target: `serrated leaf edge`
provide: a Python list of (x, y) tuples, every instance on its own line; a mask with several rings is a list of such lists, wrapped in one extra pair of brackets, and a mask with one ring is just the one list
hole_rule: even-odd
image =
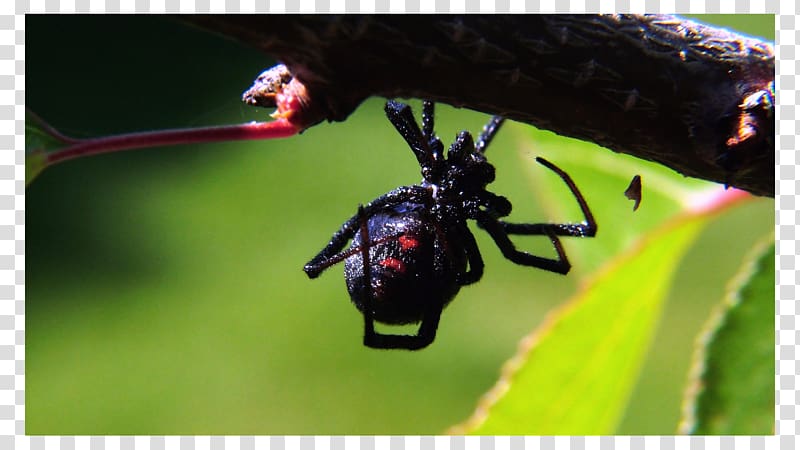
[(719, 330), (725, 323), (728, 312), (741, 302), (740, 291), (745, 287), (756, 271), (757, 263), (766, 250), (775, 243), (774, 233), (770, 233), (758, 241), (748, 252), (743, 259), (743, 263), (735, 275), (729, 280), (724, 298), (714, 309), (704, 325), (695, 342), (695, 348), (688, 375), (688, 382), (683, 395), (681, 420), (678, 425), (677, 434), (684, 435), (689, 435), (693, 434), (698, 424), (696, 412), (697, 400), (703, 391), (704, 387), (702, 380), (705, 373), (708, 347)]

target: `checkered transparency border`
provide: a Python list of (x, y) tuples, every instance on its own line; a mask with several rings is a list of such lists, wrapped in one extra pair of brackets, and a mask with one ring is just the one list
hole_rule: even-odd
[[(796, 173), (796, 79), (797, 7), (794, 0), (713, 1), (677, 0), (578, 1), (574, 0), (435, 0), (201, 0), (195, 3), (183, 0), (17, 0), (1, 2), (0, 9), (0, 147), (0, 348), (0, 449), (212, 449), (238, 449), (309, 450), (313, 448), (340, 450), (346, 448), (402, 450), (452, 450), (593, 449), (628, 448), (632, 450), (655, 449), (734, 449), (797, 448), (794, 435), (798, 433), (797, 342), (800, 335), (796, 321), (796, 269), (797, 251), (795, 229), (798, 215), (795, 200), (798, 184)], [(422, 13), (560, 12), (776, 13), (777, 91), (777, 131), (778, 137), (776, 234), (777, 238), (776, 311), (776, 437), (657, 437), (337, 437), (222, 437), (218, 436), (120, 437), (24, 437), (24, 356), (25, 343), (24, 272), (25, 189), (24, 184), (24, 14), (28, 13), (121, 13), (144, 12), (160, 13), (207, 12), (214, 13), (257, 12), (418, 12)]]

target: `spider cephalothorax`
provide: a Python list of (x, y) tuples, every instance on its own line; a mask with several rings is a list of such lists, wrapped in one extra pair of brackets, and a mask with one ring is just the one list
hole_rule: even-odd
[[(377, 348), (421, 349), (434, 340), (441, 312), (463, 286), (478, 281), (483, 273), (484, 264), (474, 237), (467, 225), (467, 220), (473, 220), (491, 236), (505, 257), (515, 263), (564, 274), (569, 271), (570, 266), (558, 236), (594, 237), (597, 227), (588, 206), (575, 185), (566, 173), (542, 158), (536, 160), (557, 173), (568, 186), (581, 207), (585, 220), (579, 224), (509, 223), (499, 219), (511, 213), (511, 203), (505, 198), (487, 191), (485, 187), (495, 179), (495, 169), (485, 158), (484, 151), (504, 120), (499, 116), (492, 117), (475, 142), (468, 131), (461, 131), (445, 155), (443, 144), (433, 131), (434, 107), (432, 102), (423, 102), (422, 129), (416, 122), (409, 106), (395, 101), (388, 101), (385, 110), (388, 118), (411, 148), (420, 164), (423, 180), (417, 185), (399, 187), (363, 206), (335, 233), (327, 246), (303, 268), (312, 279), (330, 266), (345, 260), (345, 277), (349, 294), (365, 320), (364, 345)], [(557, 259), (536, 256), (516, 249), (508, 235), (548, 235), (557, 253)], [(373, 321), (391, 324), (421, 323), (417, 335), (395, 335), (376, 333)], [(350, 248), (343, 249), (351, 239)]]

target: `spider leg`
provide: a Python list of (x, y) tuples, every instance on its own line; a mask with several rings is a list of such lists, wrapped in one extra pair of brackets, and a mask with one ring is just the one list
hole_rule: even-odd
[(479, 153), (484, 153), (492, 139), (501, 126), (505, 119), (500, 116), (493, 116), (490, 120), (484, 127), (475, 144), (475, 150)]
[(327, 268), (347, 258), (339, 253), (346, 245), (349, 240), (354, 237), (357, 227), (358, 214), (347, 220), (333, 236), (326, 247), (322, 249), (319, 253), (306, 264), (303, 269), (309, 278), (313, 279), (317, 277)]
[(549, 235), (579, 237), (594, 237), (596, 233), (596, 227), (592, 227), (586, 223), (573, 223), (565, 224), (543, 223), (530, 224), (524, 223), (510, 223), (502, 221), (498, 221), (504, 229), (507, 234), (514, 235)]
[(500, 222), (506, 233), (510, 234), (525, 235), (536, 235), (553, 234), (559, 236), (590, 237), (595, 237), (597, 230), (597, 225), (585, 199), (569, 175), (561, 169), (541, 157), (537, 157), (536, 161), (558, 174), (568, 187), (577, 201), (584, 216), (584, 222), (575, 224), (559, 224), (543, 223), (533, 224)]
[(360, 250), (362, 254), (362, 260), (363, 266), (362, 271), (365, 282), (363, 284), (363, 297), (365, 302), (365, 306), (363, 314), (364, 320), (364, 343), (367, 345), (374, 340), (375, 333), (373, 316), (371, 275), (369, 253), (369, 234), (367, 218), (363, 206), (359, 206), (357, 217), (360, 223), (360, 231), (361, 241)]
[[(451, 253), (452, 246), (447, 243), (448, 239), (456, 238), (460, 241), (467, 259), (469, 270), (459, 274), (456, 281), (458, 285), (462, 286), (474, 283), (478, 281), (482, 278), (484, 267), (484, 263), (476, 241), (474, 236), (465, 223), (463, 224), (455, 224), (447, 232), (439, 225), (436, 226), (437, 239), (443, 244), (442, 247), (448, 252), (446, 257), (450, 260), (462, 257)], [(437, 261), (436, 267), (443, 267), (446, 261)]]
[(435, 135), (434, 128), (434, 102), (425, 99), (422, 104), (423, 105), (422, 118), (422, 128), (423, 138), (427, 140), (433, 160), (436, 161), (442, 161), (444, 158), (444, 146), (440, 139)]
[(461, 233), (461, 237), (463, 241), (469, 264), (469, 271), (463, 273), (458, 281), (462, 285), (466, 285), (474, 283), (480, 280), (483, 274), (484, 264), (483, 260), (473, 234), (465, 225)]
[(417, 350), (428, 346), (434, 341), (440, 318), (442, 307), (431, 306), (426, 312), (419, 329), (417, 335), (395, 335), (383, 334), (375, 332), (372, 318), (365, 314), (365, 326), (364, 345), (372, 348), (383, 349), (396, 349)]
[[(310, 279), (318, 277), (324, 270), (333, 265), (344, 260), (355, 252), (342, 252), (349, 240), (353, 238), (360, 225), (358, 213), (345, 222), (334, 234), (326, 247), (322, 250), (304, 266), (304, 270)], [(427, 193), (425, 189), (418, 186), (405, 186), (396, 189), (372, 201), (362, 208), (367, 217), (384, 208), (395, 206), (407, 201), (416, 202), (423, 202)]]
[[(512, 203), (506, 198), (490, 192), (488, 191), (484, 191), (478, 194), (478, 199), (479, 201), (477, 206), (482, 206), (485, 212), (496, 218), (504, 217), (510, 214), (512, 210)], [(478, 210), (471, 211), (470, 217), (474, 216)]]
[(501, 222), (485, 213), (481, 213), (477, 219), (479, 225), (487, 231), (500, 249), (504, 257), (517, 264), (534, 267), (553, 272), (563, 274), (567, 274), (571, 267), (558, 236), (549, 229), (544, 230), (549, 237), (557, 253), (558, 258), (554, 259), (537, 256), (516, 249), (513, 243), (509, 238), (504, 226)]
[(422, 132), (424, 137), (428, 139), (433, 136), (434, 132), (434, 103), (428, 100), (424, 100), (422, 104), (423, 105), (422, 118)]
[[(550, 162), (542, 158), (537, 158), (537, 162), (557, 173), (567, 185), (579, 204), (584, 216), (585, 222), (577, 224), (562, 224), (540, 223), (536, 224), (516, 223), (510, 223), (498, 220), (487, 212), (480, 212), (476, 218), (480, 226), (488, 231), (506, 258), (518, 264), (532, 266), (559, 273), (566, 274), (571, 268), (558, 236), (591, 237), (595, 236), (597, 229), (597, 225), (587, 203), (575, 184), (568, 174)], [(540, 257), (516, 250), (514, 245), (509, 238), (508, 234), (525, 235), (548, 235), (558, 255), (558, 259), (553, 259)], [(491, 203), (497, 203), (497, 200), (491, 199)]]
[[(413, 116), (410, 106), (393, 100), (388, 100), (385, 106), (385, 112), (389, 120), (408, 144), (416, 156), (419, 163), (424, 166), (430, 166), (433, 161), (433, 156), (429, 147), (429, 143), (423, 134)], [(432, 128), (432, 120), (430, 125)]]

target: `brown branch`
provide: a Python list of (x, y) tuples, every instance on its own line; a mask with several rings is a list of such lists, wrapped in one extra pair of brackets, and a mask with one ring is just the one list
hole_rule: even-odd
[(564, 135), (594, 142), (613, 150), (658, 162), (686, 175), (719, 182), (765, 196), (774, 196), (774, 54), (771, 44), (670, 16), (591, 15), (448, 16), (194, 16), (187, 20), (255, 46), (286, 64), (293, 77), (304, 85), (314, 114), (308, 121), (343, 120), (368, 96), (425, 98), (504, 116)]

